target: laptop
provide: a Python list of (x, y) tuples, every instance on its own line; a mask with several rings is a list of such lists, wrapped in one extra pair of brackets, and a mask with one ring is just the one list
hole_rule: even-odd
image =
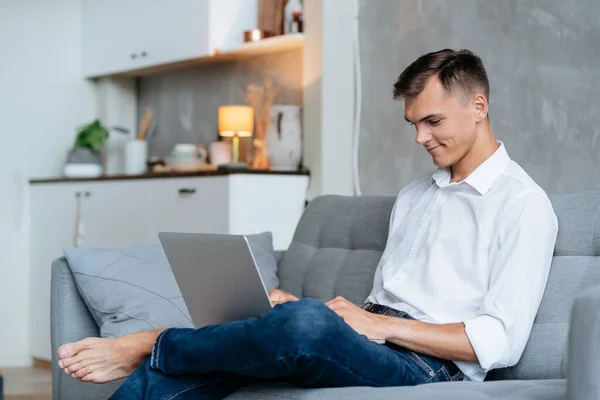
[(270, 310), (272, 306), (247, 239), (244, 235), (231, 235), (184, 233), (170, 233), (160, 232), (159, 238), (180, 290), (189, 313), (196, 328), (255, 317)]

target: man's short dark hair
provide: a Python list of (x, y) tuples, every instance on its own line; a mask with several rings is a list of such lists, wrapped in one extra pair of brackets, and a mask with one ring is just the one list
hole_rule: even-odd
[(458, 50), (444, 49), (421, 56), (403, 71), (394, 86), (394, 100), (401, 99), (405, 100), (414, 98), (422, 92), (429, 79), (433, 76), (438, 76), (442, 85), (448, 93), (454, 94), (458, 92), (467, 98), (478, 91), (483, 93), (489, 102), (489, 81), (482, 60), (475, 54), (468, 50)]

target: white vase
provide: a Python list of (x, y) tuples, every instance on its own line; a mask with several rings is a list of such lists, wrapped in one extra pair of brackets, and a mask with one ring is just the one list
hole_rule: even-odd
[(270, 110), (270, 119), (266, 136), (267, 142), (267, 155), (271, 170), (297, 170), (300, 166), (302, 158), (302, 135), (300, 113), (300, 106), (290, 105), (273, 105)]

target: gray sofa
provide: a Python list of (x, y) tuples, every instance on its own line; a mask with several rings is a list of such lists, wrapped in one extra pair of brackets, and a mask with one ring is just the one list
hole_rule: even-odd
[[(488, 376), (488, 382), (437, 383), (415, 387), (380, 388), (300, 389), (285, 385), (258, 385), (245, 388), (231, 395), (229, 399), (404, 399), (572, 399), (600, 399), (600, 385), (598, 377), (600, 361), (600, 231), (600, 191), (550, 197), (560, 222), (554, 259), (546, 290), (527, 346), (519, 363), (514, 367), (492, 371)], [(301, 297), (310, 297), (325, 301), (339, 295), (347, 298), (357, 304), (362, 304), (370, 291), (374, 272), (385, 245), (388, 229), (388, 220), (394, 201), (393, 197), (354, 197), (324, 196), (314, 200), (307, 208), (297, 228), (292, 244), (279, 260), (280, 288)], [(66, 259), (55, 260), (52, 266), (52, 347), (55, 353), (59, 345), (89, 336), (98, 336), (98, 328), (79, 295)], [(58, 370), (55, 358), (53, 365), (53, 399), (106, 399), (122, 382), (100, 385), (80, 383)]]

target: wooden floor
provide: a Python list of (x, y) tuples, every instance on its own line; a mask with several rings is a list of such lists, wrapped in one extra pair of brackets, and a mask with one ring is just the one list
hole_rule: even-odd
[(5, 400), (51, 400), (52, 386), (51, 382), (52, 378), (50, 369), (46, 368), (25, 368), (3, 368), (4, 396)]

